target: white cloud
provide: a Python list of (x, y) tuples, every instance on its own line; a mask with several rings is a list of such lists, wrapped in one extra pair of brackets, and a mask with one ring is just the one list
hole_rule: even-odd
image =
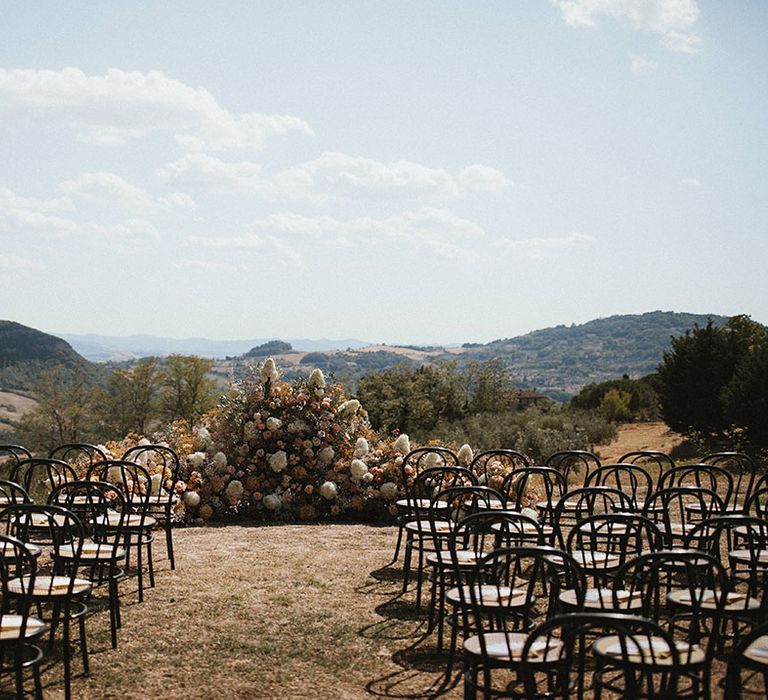
[(551, 251), (570, 248), (581, 245), (594, 243), (596, 239), (590, 235), (575, 232), (565, 236), (555, 237), (533, 237), (525, 239), (519, 239), (503, 238), (496, 241), (497, 246), (510, 250), (527, 253), (539, 258), (547, 251)]
[(673, 51), (695, 53), (700, 49), (701, 38), (687, 31), (694, 26), (699, 16), (698, 0), (552, 0), (560, 9), (564, 22), (574, 27), (596, 27), (600, 16), (626, 21), (635, 29), (652, 32), (660, 36), (662, 45)]
[(656, 71), (659, 65), (654, 61), (641, 56), (631, 55), (631, 69), (634, 74), (639, 75), (648, 74)]
[(221, 107), (213, 96), (202, 87), (194, 88), (159, 71), (140, 72), (111, 69), (103, 75), (87, 75), (78, 68), (66, 68), (60, 71), (36, 69), (0, 69), (0, 120), (65, 125), (78, 131), (81, 140), (102, 144), (115, 144), (159, 130), (168, 131), (189, 150), (220, 150), (232, 148), (260, 148), (268, 137), (293, 131), (308, 134), (312, 133), (311, 127), (299, 117), (253, 113), (233, 113)]
[(697, 188), (701, 187), (701, 182), (698, 178), (692, 177), (688, 177), (680, 180), (680, 185), (684, 187), (691, 188)]
[(454, 175), (443, 169), (430, 167), (404, 160), (386, 163), (336, 152), (327, 152), (315, 159), (280, 171), (268, 176), (257, 162), (226, 162), (207, 154), (191, 153), (162, 167), (158, 173), (165, 181), (186, 186), (218, 187), (228, 189), (234, 186), (243, 189), (273, 196), (319, 198), (330, 196), (361, 196), (418, 198), (431, 196), (442, 197), (459, 197), (476, 191), (498, 191), (512, 186), (512, 182), (500, 170), (484, 165), (470, 165)]
[(246, 269), (244, 265), (240, 264), (236, 264), (222, 263), (208, 260), (188, 259), (182, 259), (173, 264), (176, 268), (184, 270), (189, 270), (193, 272), (226, 272), (241, 271)]
[(35, 272), (45, 270), (44, 266), (39, 262), (25, 258), (13, 255), (0, 254), (0, 269), (4, 272)]
[(69, 198), (63, 197), (48, 199), (35, 198), (22, 196), (7, 188), (0, 187), (0, 214), (4, 211), (15, 209), (28, 210), (32, 210), (40, 212), (64, 212), (73, 210), (73, 206), (72, 202)]
[(92, 173), (83, 173), (74, 179), (63, 182), (58, 186), (61, 191), (72, 198), (82, 198), (102, 204), (115, 205), (129, 210), (144, 211), (154, 208), (155, 204), (153, 200), (146, 191), (129, 183), (117, 174), (105, 172), (94, 172)]
[(205, 247), (223, 249), (260, 250), (279, 241), (286, 242), (296, 237), (320, 241), (324, 244), (351, 245), (366, 244), (382, 240), (397, 240), (415, 242), (425, 245), (437, 255), (446, 258), (456, 258), (473, 254), (471, 245), (486, 234), (481, 227), (446, 210), (425, 207), (421, 209), (382, 219), (367, 217), (345, 220), (340, 220), (327, 215), (307, 216), (291, 212), (274, 214), (255, 222), (248, 233), (233, 237), (214, 237), (190, 236), (187, 240), (191, 243)]

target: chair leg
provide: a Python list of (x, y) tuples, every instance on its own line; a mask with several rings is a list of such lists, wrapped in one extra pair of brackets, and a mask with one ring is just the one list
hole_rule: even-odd
[(170, 512), (168, 510), (166, 513), (165, 529), (166, 533), (166, 544), (171, 570), (175, 570), (175, 559), (174, 555), (172, 531)]
[[(154, 588), (155, 586), (154, 568), (153, 559), (152, 544), (152, 540), (150, 539), (147, 544), (147, 555), (149, 575), (150, 588)], [(149, 535), (151, 538), (151, 533)]]
[(83, 614), (79, 619), (79, 629), (81, 652), (83, 664), (84, 674), (89, 675), (89, 658), (87, 645), (86, 626), (85, 628), (86, 620), (86, 614)]
[(71, 659), (70, 636), (70, 619), (69, 615), (70, 611), (66, 610), (62, 625), (63, 631), (63, 655), (64, 677), (65, 700), (71, 700)]
[(403, 528), (402, 526), (398, 526), (398, 535), (394, 555), (392, 559), (386, 566), (392, 566), (397, 562), (399, 555), (402, 540)]

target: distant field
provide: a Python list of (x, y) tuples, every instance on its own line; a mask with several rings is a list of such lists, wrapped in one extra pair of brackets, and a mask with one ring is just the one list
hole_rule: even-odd
[(7, 424), (11, 421), (15, 421), (35, 407), (38, 402), (33, 399), (13, 393), (0, 391), (0, 425)]

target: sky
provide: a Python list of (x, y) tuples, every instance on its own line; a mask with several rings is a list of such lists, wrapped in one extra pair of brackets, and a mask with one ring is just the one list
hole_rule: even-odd
[(178, 1), (7, 2), (0, 5), (0, 316), (52, 333), (147, 334), (220, 339), (263, 337), (357, 338), (374, 342), (419, 343), (485, 342), (559, 324), (656, 309), (731, 315), (743, 313), (768, 323), (768, 2), (736, 0), (437, 0)]

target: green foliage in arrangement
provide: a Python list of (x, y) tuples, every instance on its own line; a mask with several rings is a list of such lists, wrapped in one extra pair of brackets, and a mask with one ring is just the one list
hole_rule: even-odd
[(659, 419), (659, 399), (651, 377), (634, 380), (625, 375), (622, 379), (617, 379), (585, 386), (570, 402), (572, 407), (584, 410), (597, 410), (610, 421), (618, 423), (633, 421), (644, 421)]
[(768, 328), (751, 320), (748, 316), (733, 316), (720, 328), (710, 321), (703, 327), (693, 327), (682, 336), (672, 339), (672, 349), (666, 353), (658, 371), (659, 389), (663, 417), (670, 427), (703, 446), (718, 448), (726, 446), (750, 450), (768, 449), (768, 432), (763, 408), (766, 404), (768, 385), (765, 380), (768, 363)]

